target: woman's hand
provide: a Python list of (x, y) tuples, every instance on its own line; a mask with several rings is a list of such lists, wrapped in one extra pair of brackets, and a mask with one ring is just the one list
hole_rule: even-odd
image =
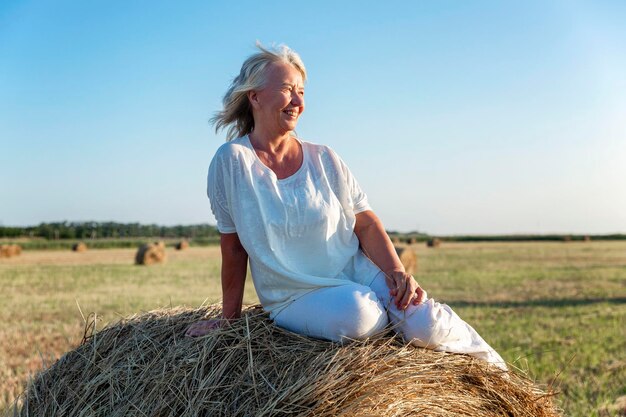
[(190, 337), (196, 337), (203, 336), (209, 333), (214, 330), (222, 327), (227, 320), (221, 319), (209, 319), (207, 320), (201, 320), (191, 325), (186, 331), (185, 336)]
[(417, 305), (421, 303), (425, 297), (425, 293), (413, 277), (401, 270), (392, 270), (385, 273), (386, 282), (390, 289), (390, 295), (394, 297), (396, 307), (400, 310), (405, 310), (410, 304)]
[(406, 273), (394, 247), (379, 218), (370, 210), (357, 213), (354, 231), (359, 240), (363, 253), (375, 263), (385, 273), (386, 283), (390, 289), (390, 293), (395, 299), (395, 304), (399, 310), (404, 310), (411, 304), (417, 305), (424, 301), (426, 294), (412, 276)]

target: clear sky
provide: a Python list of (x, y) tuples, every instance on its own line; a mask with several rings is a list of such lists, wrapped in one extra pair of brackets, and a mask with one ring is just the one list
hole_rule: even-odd
[(300, 53), (309, 72), (306, 108), (297, 131), (304, 140), (331, 145), (349, 165), (387, 229), (405, 231), (418, 230), (435, 234), (493, 233), (626, 233), (626, 2), (622, 1), (317, 1), (313, 2), (243, 1), (124, 1), (4, 0), (0, 2), (0, 225), (31, 225), (46, 221), (109, 221), (175, 224), (214, 223), (205, 193), (207, 166), (225, 134), (216, 135), (207, 121), (220, 106), (223, 93), (258, 40), (267, 45), (285, 43)]

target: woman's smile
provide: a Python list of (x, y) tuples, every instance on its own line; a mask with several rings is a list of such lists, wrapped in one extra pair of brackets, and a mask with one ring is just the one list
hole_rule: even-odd
[(264, 88), (256, 92), (252, 100), (255, 108), (255, 129), (273, 132), (280, 135), (294, 130), (300, 115), (303, 113), (305, 107), (304, 98), (304, 88), (302, 76), (298, 70), (291, 65), (282, 63), (272, 63), (267, 70), (267, 79)]

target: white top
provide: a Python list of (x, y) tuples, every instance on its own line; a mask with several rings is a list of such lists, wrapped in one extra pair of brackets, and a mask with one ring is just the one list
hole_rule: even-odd
[(366, 196), (345, 164), (333, 150), (326, 146), (301, 141), (303, 156), (302, 166), (292, 175), (284, 179), (278, 179), (273, 171), (261, 162), (250, 142), (247, 136), (226, 143), (219, 148), (210, 165), (207, 191), (220, 233), (236, 233), (249, 256), (251, 272), (257, 294), (264, 308), (274, 315), (290, 302), (306, 293), (319, 288), (346, 284), (347, 280), (368, 284), (380, 270), (359, 250), (358, 239), (354, 232), (356, 214), (370, 209)]

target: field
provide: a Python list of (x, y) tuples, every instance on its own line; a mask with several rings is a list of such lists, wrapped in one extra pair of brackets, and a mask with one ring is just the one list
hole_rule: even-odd
[[(559, 391), (557, 401), (568, 416), (612, 416), (616, 400), (626, 394), (626, 242), (522, 243), (445, 243), (440, 249), (427, 249), (422, 243), (415, 246), (419, 261), (417, 279), (432, 297), (449, 304), (485, 338), (505, 358), (540, 383)], [(197, 306), (219, 300), (219, 247), (192, 248), (179, 252), (168, 248), (168, 262), (164, 265), (141, 267), (133, 265), (134, 249), (106, 249), (75, 253), (68, 251), (26, 251), (19, 257), (0, 260), (0, 321), (0, 414), (7, 409), (30, 375), (81, 341), (86, 316), (95, 313), (99, 327), (128, 315), (168, 305)], [(245, 303), (257, 302), (251, 282), (246, 287)]]

